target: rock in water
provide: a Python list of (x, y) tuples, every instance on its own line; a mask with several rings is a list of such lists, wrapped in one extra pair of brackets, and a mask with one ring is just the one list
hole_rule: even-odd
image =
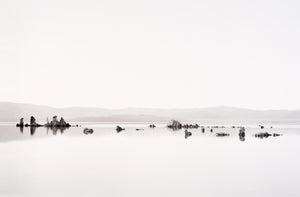
[(245, 128), (243, 127), (241, 127), (239, 131), (239, 137), (240, 141), (245, 141)]
[(229, 136), (229, 134), (227, 133), (216, 133), (217, 138), (218, 137), (222, 137)]
[(93, 129), (85, 128), (83, 131), (83, 133), (87, 135), (88, 134), (92, 134), (94, 132)]
[(151, 128), (155, 128), (156, 126), (154, 124), (150, 124), (149, 127)]
[(185, 138), (187, 138), (191, 136), (193, 134), (187, 130), (185, 130)]
[(20, 121), (21, 122), (16, 125), (18, 127), (24, 127), (24, 118), (21, 118)]
[(121, 132), (119, 131), (125, 130), (125, 129), (119, 126), (117, 126), (116, 129), (117, 132)]
[(174, 129), (175, 130), (183, 128), (182, 127), (182, 125), (179, 121), (173, 120), (172, 119), (170, 123), (168, 123), (167, 127), (170, 128)]
[(261, 132), (263, 133), (259, 133), (255, 134), (255, 137), (260, 138), (267, 138), (273, 135), (267, 132)]
[(30, 122), (30, 126), (35, 127), (39, 125), (36, 123), (36, 119), (32, 116), (31, 115)]

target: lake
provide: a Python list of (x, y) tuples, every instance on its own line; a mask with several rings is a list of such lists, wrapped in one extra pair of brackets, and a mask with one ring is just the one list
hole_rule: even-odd
[[(275, 125), (261, 129), (254, 125), (247, 125), (245, 138), (238, 137), (239, 129), (230, 127), (214, 129), (206, 128), (204, 133), (199, 129), (189, 129), (193, 135), (186, 138), (183, 130), (174, 131), (166, 128), (165, 124), (160, 124), (154, 129), (148, 127), (148, 124), (133, 124), (83, 123), (81, 127), (74, 127), (64, 130), (49, 130), (40, 127), (35, 130), (28, 128), (21, 130), (10, 123), (0, 123), (0, 196), (26, 197), (39, 196), (102, 196), (109, 197), (113, 196), (146, 197), (160, 196), (165, 197), (180, 197), (184, 196), (195, 197), (203, 196), (208, 197), (222, 196), (253, 197), (267, 196), (276, 197), (286, 196), (293, 197), (300, 197), (300, 125)], [(283, 135), (277, 137), (257, 138), (253, 135), (260, 132), (278, 133)], [(94, 129), (94, 133), (86, 135), (82, 132), (85, 127)], [(216, 137), (217, 132), (226, 132), (231, 136), (221, 137)], [(118, 133), (115, 129), (117, 124), (127, 129)], [(137, 132), (136, 128), (145, 129)]]

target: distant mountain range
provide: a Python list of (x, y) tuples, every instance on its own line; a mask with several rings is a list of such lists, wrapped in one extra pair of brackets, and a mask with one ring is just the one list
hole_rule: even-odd
[(33, 116), (42, 123), (46, 122), (46, 117), (50, 118), (55, 115), (64, 117), (66, 121), (75, 122), (136, 122), (155, 123), (160, 122), (164, 123), (174, 119), (184, 122), (202, 123), (221, 124), (255, 124), (266, 123), (279, 124), (281, 123), (300, 124), (300, 110), (253, 110), (241, 108), (227, 107), (194, 108), (188, 109), (172, 109), (138, 108), (110, 109), (81, 107), (57, 108), (46, 106), (27, 104), (4, 102), (0, 102), (0, 122), (18, 122), (21, 117), (24, 117), (26, 122), (28, 122), (31, 115)]

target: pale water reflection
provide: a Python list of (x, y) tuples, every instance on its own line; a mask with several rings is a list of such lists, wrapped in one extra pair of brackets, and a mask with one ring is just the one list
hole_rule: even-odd
[[(128, 196), (132, 197), (149, 196), (165, 196), (169, 197), (186, 196), (276, 196), (300, 196), (299, 182), (300, 178), (300, 130), (298, 126), (283, 125), (262, 130), (265, 132), (282, 134), (283, 136), (263, 138), (255, 138), (254, 134), (263, 131), (255, 126), (246, 126), (246, 136), (240, 137), (238, 128), (214, 128), (212, 133), (209, 129), (189, 129), (193, 134), (186, 139), (184, 130), (174, 131), (165, 128), (163, 124), (155, 128), (150, 128), (143, 124), (121, 124), (126, 130), (117, 133), (115, 129), (116, 124), (91, 124), (76, 128), (71, 128), (64, 130), (48, 130), (44, 128), (31, 129), (27, 128), (19, 129), (10, 124), (1, 124), (0, 129), (0, 161), (1, 165), (0, 196)], [(93, 134), (85, 135), (82, 130), (86, 127), (94, 129)], [(225, 132), (231, 135), (223, 137), (216, 137), (216, 132)], [(145, 130), (136, 131), (137, 127)]]

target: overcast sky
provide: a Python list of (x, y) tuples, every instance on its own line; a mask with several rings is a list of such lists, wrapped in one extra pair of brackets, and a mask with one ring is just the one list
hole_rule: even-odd
[(176, 108), (218, 106), (222, 105), (258, 109), (300, 109), (300, 38), (300, 1), (254, 0), (250, 1), (234, 0), (199, 0), (150, 0), (146, 1), (138, 0), (81, 0), (0, 0), (0, 101), (7, 101), (49, 105), (61, 107), (68, 106), (92, 106), (109, 108), (142, 107)]

